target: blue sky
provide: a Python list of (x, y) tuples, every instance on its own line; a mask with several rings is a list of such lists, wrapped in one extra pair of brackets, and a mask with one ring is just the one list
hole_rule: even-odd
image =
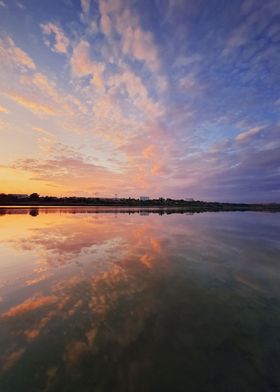
[(192, 197), (199, 199), (230, 201), (279, 201), (280, 189), (280, 140), (279, 136), (280, 84), (279, 58), (280, 38), (280, 2), (276, 0), (252, 0), (236, 1), (144, 0), (140, 1), (108, 0), (13, 1), (0, 0), (0, 136), (0, 177), (2, 192), (26, 193), (37, 191), (42, 194), (89, 195), (111, 196), (117, 193), (121, 196)]

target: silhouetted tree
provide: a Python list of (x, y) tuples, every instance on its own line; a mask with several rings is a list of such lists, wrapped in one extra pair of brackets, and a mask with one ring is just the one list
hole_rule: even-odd
[(4, 201), (8, 200), (8, 195), (7, 195), (3, 193), (1, 193), (0, 196), (0, 201)]
[(38, 193), (32, 193), (31, 195), (30, 193), (29, 199), (33, 201), (36, 201), (40, 199), (38, 198), (40, 198)]

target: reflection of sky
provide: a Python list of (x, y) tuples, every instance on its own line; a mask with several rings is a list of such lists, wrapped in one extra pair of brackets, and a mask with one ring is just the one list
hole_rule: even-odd
[[(26, 214), (18, 216), (18, 214), (5, 215), (1, 217), (0, 237), (2, 262), (1, 285), (13, 285), (13, 278), (22, 280), (25, 275), (27, 286), (42, 281), (42, 277), (48, 277), (53, 275), (54, 271), (65, 273), (69, 268), (72, 272), (81, 268), (88, 270), (118, 262), (128, 259), (137, 259), (148, 267), (150, 263), (161, 257), (168, 255), (182, 257), (188, 260), (202, 260), (204, 256), (209, 260), (217, 258), (226, 263), (232, 260), (225, 260), (234, 256), (238, 258), (243, 256), (240, 246), (246, 247), (250, 245), (250, 252), (256, 254), (267, 246), (267, 258), (274, 255), (274, 248), (278, 249), (277, 224), (277, 214), (257, 214), (263, 225), (253, 227), (250, 221), (256, 218), (254, 213), (244, 214), (240, 213), (188, 215), (173, 215), (160, 217), (153, 214), (147, 217), (137, 215), (118, 214), (113, 219), (111, 214), (96, 214), (42, 213), (35, 218), (28, 215), (25, 209)], [(231, 225), (228, 226), (229, 216)]]
[(53, 1), (19, 0), (0, 0), (0, 125), (1, 139), (5, 141), (0, 144), (0, 179), (2, 192), (62, 195), (136, 196), (191, 197), (214, 200), (279, 201), (279, 83), (279, 26), (280, 8), (278, 0), (212, 0), (206, 1), (184, 0), (61, 0)]
[[(124, 352), (133, 348), (144, 333), (149, 341), (155, 332), (158, 340), (167, 333), (169, 324), (177, 323), (178, 335), (173, 331), (175, 341), (181, 338), (183, 347), (191, 339), (198, 339), (202, 323), (210, 323), (209, 329), (227, 328), (227, 323), (237, 325), (241, 322), (241, 335), (247, 323), (253, 339), (260, 337), (253, 323), (269, 322), (273, 324), (279, 319), (273, 319), (275, 308), (279, 301), (279, 267), (278, 263), (280, 251), (278, 214), (260, 213), (210, 213), (191, 215), (174, 214), (161, 216), (152, 213), (148, 216), (121, 214), (115, 216), (108, 214), (54, 214), (41, 213), (35, 217), (25, 214), (1, 215), (0, 236), (1, 263), (0, 268), (1, 283), (0, 322), (1, 365), (0, 386), (13, 385), (13, 391), (20, 391), (16, 380), (25, 379), (22, 372), (40, 374), (39, 386), (58, 383), (70, 372), (87, 372), (88, 361), (93, 361), (99, 372), (89, 375), (103, 383), (101, 367), (111, 363), (109, 374), (114, 380), (114, 355), (121, 372), (125, 363)], [(158, 358), (150, 358), (152, 362), (145, 365), (143, 357), (136, 366), (134, 376), (157, 363)], [(219, 336), (225, 340), (229, 338), (224, 330)], [(193, 341), (194, 346), (199, 353), (204, 350)], [(245, 312), (240, 322), (238, 312)], [(197, 313), (201, 307), (204, 311), (204, 316)], [(137, 357), (137, 351), (128, 358)], [(255, 353), (254, 348), (250, 346), (248, 350)], [(151, 332), (151, 322), (156, 331)], [(75, 387), (80, 388), (77, 379)], [(35, 355), (37, 362), (32, 362)]]

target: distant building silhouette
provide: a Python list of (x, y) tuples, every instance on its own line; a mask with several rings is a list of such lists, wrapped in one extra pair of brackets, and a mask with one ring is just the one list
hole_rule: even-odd
[(148, 201), (149, 199), (149, 197), (147, 196), (140, 196), (140, 201)]
[(26, 194), (11, 194), (9, 195), (18, 199), (23, 199), (28, 197), (30, 195)]

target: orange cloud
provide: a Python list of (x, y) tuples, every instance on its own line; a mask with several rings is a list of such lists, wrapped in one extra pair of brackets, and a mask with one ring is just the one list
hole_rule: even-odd
[(23, 332), (29, 342), (31, 342), (35, 340), (39, 336), (41, 331), (49, 322), (56, 314), (56, 310), (51, 310), (53, 311), (48, 312), (43, 318), (36, 322), (36, 324), (32, 327)]
[(42, 128), (40, 127), (32, 127), (32, 131), (33, 130), (36, 132), (43, 133), (47, 133), (47, 134), (49, 133)]
[(0, 113), (3, 113), (8, 114), (9, 112), (10, 111), (6, 108), (0, 105)]
[(140, 256), (139, 261), (140, 259), (140, 262), (148, 268), (152, 268), (154, 259), (153, 258), (152, 256), (148, 254), (143, 254), (145, 255)]
[(7, 91), (3, 93), (5, 95), (10, 99), (29, 110), (36, 114), (43, 115), (47, 115), (54, 116), (58, 114), (58, 112), (53, 108), (46, 104), (40, 102), (36, 100), (36, 101), (30, 98), (11, 91)]
[(161, 163), (155, 163), (152, 167), (151, 172), (154, 174), (167, 174), (169, 172), (165, 166)]
[(154, 238), (151, 238), (150, 241), (151, 246), (154, 251), (158, 253), (161, 252), (162, 248), (162, 244), (161, 243), (158, 239)]
[(25, 283), (26, 286), (30, 286), (35, 285), (41, 282), (42, 281), (46, 280), (50, 275), (48, 274), (44, 274), (40, 276), (39, 276), (36, 278), (27, 280)]
[(24, 313), (25, 313), (36, 310), (40, 308), (54, 303), (57, 302), (57, 297), (53, 296), (43, 296), (41, 297), (29, 298), (25, 301), (22, 303), (11, 308), (0, 317), (5, 318), (15, 317)]
[(25, 68), (33, 70), (37, 68), (34, 62), (28, 54), (18, 47), (15, 44), (12, 38), (8, 37), (4, 40), (0, 40), (0, 56), (1, 62), (8, 64), (12, 64), (18, 67)]
[(113, 189), (120, 186), (121, 177), (119, 173), (114, 172), (106, 168), (85, 160), (84, 157), (69, 149), (57, 148), (52, 149), (51, 144), (49, 151), (44, 152), (49, 154), (49, 159), (33, 159), (29, 158), (17, 160), (10, 167), (28, 174), (29, 178), (33, 183), (37, 181), (39, 186), (44, 183), (51, 187), (55, 187), (51, 193), (62, 193), (60, 191), (73, 193), (73, 183), (79, 189), (85, 191), (86, 189), (105, 190), (111, 195)]
[(16, 362), (21, 358), (25, 351), (25, 349), (21, 349), (12, 352), (6, 356), (5, 357), (3, 362), (2, 371), (2, 372), (6, 372), (8, 370), (12, 367), (13, 367)]
[(152, 158), (154, 156), (155, 152), (155, 146), (153, 145), (148, 145), (142, 152), (143, 156), (147, 159)]
[(40, 72), (36, 72), (33, 76), (23, 75), (20, 79), (20, 83), (28, 88), (32, 88), (35, 87), (37, 91), (36, 92), (41, 95), (44, 99), (51, 100), (52, 104), (57, 104), (61, 111), (73, 116), (76, 114), (77, 108), (83, 113), (86, 113), (87, 110), (86, 105), (82, 104), (79, 99), (70, 95), (62, 94), (58, 89), (55, 82), (51, 81), (46, 75)]

